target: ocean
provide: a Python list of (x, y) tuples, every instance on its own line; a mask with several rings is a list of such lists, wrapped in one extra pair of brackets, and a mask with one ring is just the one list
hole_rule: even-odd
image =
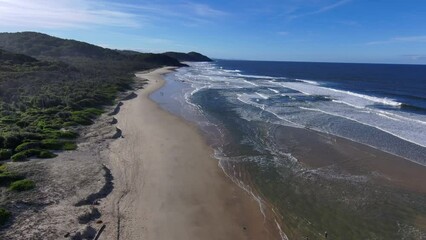
[[(212, 63), (195, 63), (189, 68), (180, 69), (170, 77), (190, 85), (182, 95), (188, 103), (204, 113), (207, 118), (211, 117), (220, 122), (222, 117), (221, 111), (232, 108), (239, 118), (249, 121), (259, 121), (301, 128), (306, 128), (350, 139), (408, 159), (424, 165), (426, 161), (426, 66), (417, 65), (354, 64), (332, 63), (313, 63), (218, 60)], [(218, 101), (211, 102), (211, 98)]]
[[(299, 157), (314, 152), (315, 144), (304, 143), (300, 136), (311, 132), (323, 137), (326, 144), (333, 144), (334, 136), (352, 141), (405, 159), (420, 165), (426, 165), (426, 66), (418, 65), (282, 62), (217, 60), (210, 63), (190, 63), (190, 67), (182, 68), (166, 76), (166, 85), (151, 96), (163, 108), (198, 125), (215, 151), (215, 156), (226, 173), (241, 186), (265, 198), (278, 208), (284, 231), (288, 236), (299, 237), (301, 233), (317, 237), (324, 229), (346, 239), (372, 238), (386, 236), (391, 238), (405, 236), (423, 236), (423, 232), (410, 224), (408, 212), (415, 211), (426, 214), (424, 194), (414, 196), (410, 199), (399, 197), (400, 191), (383, 186), (373, 181), (380, 173), (368, 172), (361, 167), (356, 167), (356, 173), (339, 170), (335, 165), (312, 169), (301, 163)], [(378, 192), (392, 198), (392, 205), (397, 205), (404, 209), (410, 205), (410, 211), (389, 212), (388, 206), (378, 207), (374, 213), (363, 208), (348, 210), (348, 197), (354, 201), (351, 206), (365, 198), (366, 205), (378, 205)], [(362, 231), (378, 221), (382, 223), (381, 230)], [(318, 212), (318, 208), (327, 209), (335, 205), (334, 214)], [(321, 153), (320, 161), (326, 161), (330, 152), (317, 150)], [(337, 192), (350, 192), (338, 197), (346, 200), (333, 199)], [(320, 194), (317, 190), (325, 186), (330, 189)], [(317, 220), (324, 215), (331, 217), (327, 221)], [(299, 203), (306, 203), (312, 207), (300, 207)], [(319, 221), (317, 225), (311, 223)]]

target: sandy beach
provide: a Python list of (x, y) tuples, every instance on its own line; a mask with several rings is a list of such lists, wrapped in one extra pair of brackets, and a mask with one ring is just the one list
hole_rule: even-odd
[(219, 167), (216, 159), (212, 158), (212, 149), (208, 147), (196, 128), (183, 120), (163, 110), (155, 103), (149, 99), (149, 95), (164, 84), (162, 75), (173, 69), (165, 68), (137, 75), (138, 79), (148, 79), (148, 84), (136, 93), (137, 97), (124, 103), (116, 117), (118, 121), (117, 127), (122, 130), (123, 137), (110, 144), (110, 161), (108, 165), (114, 177), (114, 190), (102, 204), (103, 220), (107, 227), (99, 239), (140, 239), (151, 240), (173, 239), (177, 240), (208, 239), (281, 239), (275, 223), (269, 216), (265, 218), (261, 213), (258, 202), (227, 178)]

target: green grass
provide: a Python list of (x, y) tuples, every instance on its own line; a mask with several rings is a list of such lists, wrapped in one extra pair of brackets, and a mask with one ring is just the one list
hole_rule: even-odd
[(4, 225), (10, 218), (11, 217), (11, 213), (5, 209), (4, 208), (0, 208), (0, 226)]
[(24, 180), (19, 180), (11, 183), (9, 187), (9, 190), (16, 191), (25, 191), (30, 190), (34, 188), (35, 188), (35, 184), (32, 180), (26, 179), (22, 179)]

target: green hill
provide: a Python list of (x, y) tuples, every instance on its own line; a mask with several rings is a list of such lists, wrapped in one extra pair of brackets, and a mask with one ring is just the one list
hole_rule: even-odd
[(0, 48), (13, 52), (24, 54), (38, 58), (53, 58), (57, 59), (63, 57), (77, 57), (100, 58), (122, 59), (121, 55), (118, 52), (83, 42), (72, 40), (63, 39), (36, 32), (21, 32), (17, 33), (0, 33)]
[(177, 52), (165, 52), (163, 54), (173, 58), (177, 59), (182, 62), (211, 62), (212, 60), (206, 56), (196, 52), (183, 53)]
[(21, 32), (17, 33), (0, 33), (0, 48), (12, 52), (27, 55), (38, 59), (52, 61), (62, 61), (85, 68), (88, 62), (97, 67), (107, 66), (117, 68), (116, 65), (121, 69), (138, 70), (153, 68), (161, 66), (184, 66), (179, 61), (172, 57), (160, 54), (140, 53), (130, 55), (114, 50), (79, 41), (59, 38), (36, 32)]
[(5, 64), (12, 64), (33, 63), (38, 61), (37, 59), (21, 54), (17, 54), (2, 50), (1, 48), (0, 50), (0, 62), (2, 65)]

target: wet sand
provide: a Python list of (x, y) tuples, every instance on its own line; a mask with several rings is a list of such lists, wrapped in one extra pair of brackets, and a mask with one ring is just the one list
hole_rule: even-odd
[(351, 175), (361, 175), (368, 176), (379, 183), (393, 186), (418, 193), (426, 193), (426, 167), (398, 156), (393, 155), (363, 144), (358, 143), (339, 137), (318, 132), (311, 130), (286, 127), (280, 127), (278, 139), (286, 144), (289, 151), (299, 160), (309, 168), (322, 168), (333, 167), (344, 173), (345, 172)]
[(212, 158), (213, 153), (199, 133), (196, 127), (163, 110), (155, 103), (149, 99), (149, 95), (164, 84), (162, 75), (172, 70), (164, 68), (149, 73), (137, 74), (140, 79), (148, 79), (149, 81), (145, 88), (138, 91), (136, 98), (125, 102), (116, 118), (118, 122), (117, 127), (122, 130), (123, 138), (119, 138), (110, 145), (110, 159), (109, 166), (114, 177), (114, 191), (101, 206), (105, 214), (103, 220), (107, 227), (99, 239), (131, 239), (160, 240), (172, 239), (176, 240), (241, 239), (281, 239), (271, 216), (264, 217), (261, 212), (258, 203), (248, 194), (228, 179), (219, 167), (216, 159)]

